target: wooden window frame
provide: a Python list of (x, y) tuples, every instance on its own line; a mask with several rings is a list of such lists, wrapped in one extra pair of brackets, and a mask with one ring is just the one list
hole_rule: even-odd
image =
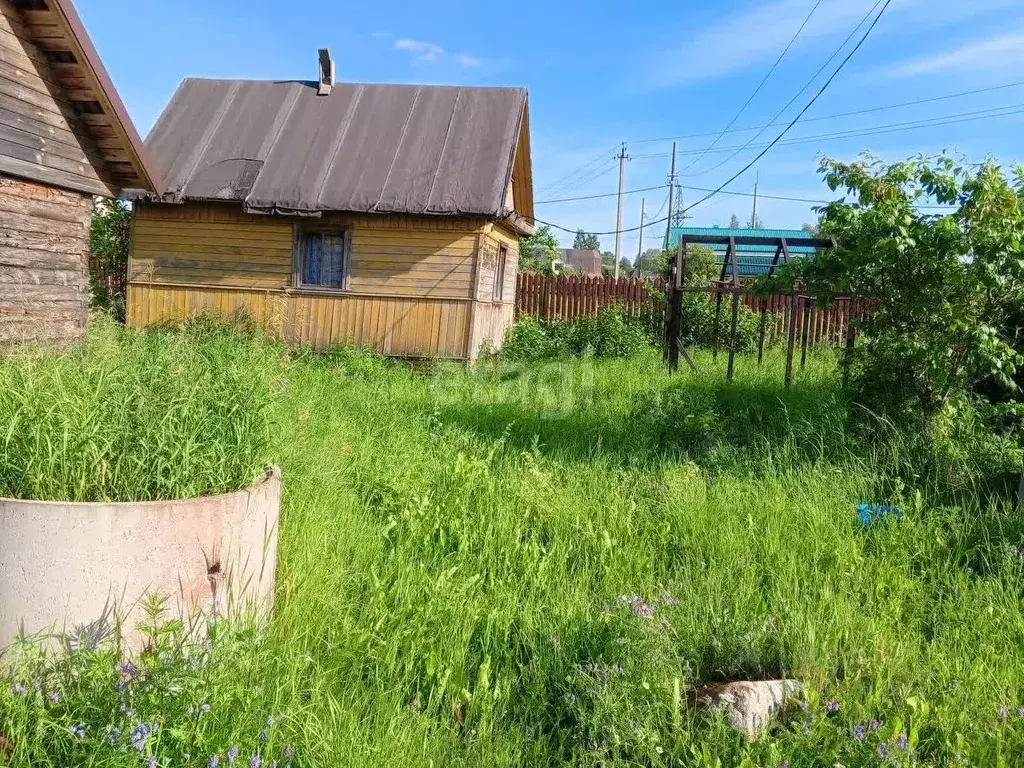
[(504, 302), (504, 297), (507, 267), (508, 253), (508, 247), (503, 243), (499, 243), (496, 257), (494, 279), (494, 283), (492, 287), (492, 302)]
[[(349, 293), (351, 289), (352, 257), (352, 246), (351, 227), (342, 225), (317, 225), (297, 224), (294, 228), (293, 244), (292, 289), (306, 291), (330, 294), (338, 294)], [(338, 287), (304, 283), (302, 279), (304, 254), (303, 250), (305, 236), (312, 233), (327, 233), (342, 234), (343, 243), (342, 286)]]

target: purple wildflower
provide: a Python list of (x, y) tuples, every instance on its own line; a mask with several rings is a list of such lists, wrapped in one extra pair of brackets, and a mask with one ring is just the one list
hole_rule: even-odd
[(48, 696), (49, 700), (53, 703), (59, 703), (61, 699), (61, 695), (59, 691), (52, 691)]
[(199, 709), (203, 713), (209, 712), (211, 709), (211, 705), (207, 703), (205, 703), (201, 705)]
[(782, 760), (779, 764), (779, 768), (789, 768), (789, 762), (786, 760)]
[(157, 760), (156, 756), (152, 755), (147, 759), (147, 768), (157, 768)]
[(885, 742), (880, 742), (876, 748), (876, 753), (880, 758), (885, 759), (888, 757), (888, 744)]
[(1016, 711), (1017, 716), (1023, 718), (1024, 718), (1024, 706), (1019, 706)]
[(72, 724), (67, 727), (69, 733), (76, 736), (80, 739), (85, 739), (85, 731), (84, 727), (79, 725)]
[(895, 741), (896, 746), (901, 750), (905, 751), (908, 750), (909, 745), (907, 737), (902, 731), (897, 737)]
[(250, 768), (260, 768), (261, 764), (261, 760), (260, 755), (256, 754), (251, 757), (250, 762)]
[(876, 719), (871, 719), (869, 726), (872, 731), (877, 730), (882, 727), (883, 723)]
[(830, 714), (838, 712), (840, 709), (840, 704), (835, 698), (828, 700), (825, 706), (826, 712), (830, 713)]
[(680, 605), (680, 601), (676, 598), (670, 594), (666, 592), (661, 595), (661, 601), (665, 606), (675, 607)]
[(112, 724), (106, 727), (107, 736), (106, 741), (108, 745), (114, 745), (119, 739), (122, 733), (121, 729)]
[(235, 762), (234, 761), (237, 757), (239, 753), (239, 747), (236, 745), (230, 748), (227, 753), (228, 764)]
[(19, 683), (15, 683), (11, 686), (13, 693), (20, 695), (27, 695), (27, 688), (23, 685)]
[(266, 727), (268, 728), (272, 728), (274, 724), (274, 719), (272, 715), (268, 715), (267, 719), (266, 720)]
[(266, 743), (269, 739), (269, 734), (268, 730), (264, 729), (260, 734), (259, 738), (261, 742)]
[(662, 617), (662, 624), (665, 629), (667, 629), (671, 628), (670, 620), (666, 617)]
[(998, 712), (1000, 719), (1005, 720), (1009, 716), (1009, 712), (1008, 708), (1006, 704), (1001, 704), (999, 707)]
[(210, 757), (208, 764), (209, 768), (215, 768), (219, 767), (220, 759), (219, 755), (215, 754)]
[(853, 736), (855, 740), (859, 741), (863, 741), (866, 736), (867, 728), (863, 722), (854, 727), (853, 732)]
[(284, 758), (290, 760), (293, 756), (293, 751), (291, 745), (286, 745), (283, 754)]

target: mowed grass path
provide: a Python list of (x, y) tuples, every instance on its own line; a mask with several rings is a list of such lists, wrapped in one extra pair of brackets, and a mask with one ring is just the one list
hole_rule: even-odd
[[(287, 713), (285, 727), (303, 766), (764, 765), (1015, 765), (1024, 759), (1024, 720), (1016, 711), (1024, 696), (1024, 610), (1020, 519), (1006, 507), (970, 500), (942, 506), (886, 475), (900, 448), (851, 434), (829, 356), (819, 353), (789, 393), (781, 388), (781, 360), (773, 357), (763, 369), (742, 357), (734, 385), (724, 383), (724, 359), (697, 358), (702, 374), (668, 377), (657, 358), (525, 366), (483, 363), (473, 375), (455, 367), (416, 373), (355, 353), (339, 353), (332, 362), (312, 358), (289, 366), (281, 418), (285, 494), (276, 616), (256, 672), (266, 695)], [(808, 686), (808, 706), (788, 712), (769, 735), (753, 746), (717, 721), (693, 714), (683, 703), (686, 689), (709, 681), (794, 676)], [(899, 503), (905, 517), (861, 529), (854, 510), (859, 500)]]

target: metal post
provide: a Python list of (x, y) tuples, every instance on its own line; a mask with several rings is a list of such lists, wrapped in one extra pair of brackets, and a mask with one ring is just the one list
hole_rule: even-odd
[(793, 290), (790, 297), (788, 338), (786, 362), (785, 375), (785, 387), (790, 388), (792, 381), (796, 334), (797, 294), (795, 290)]
[(855, 341), (855, 334), (854, 321), (856, 313), (856, 299), (852, 295), (849, 300), (849, 309), (847, 321), (846, 338), (846, 344), (844, 353), (843, 368), (843, 384), (844, 388), (849, 385), (850, 372)]
[(811, 310), (811, 297), (804, 295), (802, 299), (804, 303), (802, 336), (801, 369), (805, 368), (809, 341), (809, 330)]
[(759, 331), (758, 354), (758, 367), (762, 364), (763, 358), (766, 328), (767, 300), (763, 295), (760, 300), (760, 314)]
[(671, 276), (666, 341), (666, 352), (670, 373), (677, 371), (680, 348), (680, 339), (683, 292), (682, 287), (684, 279), (685, 262), (684, 247), (681, 239), (678, 244), (674, 271)]
[(740, 296), (739, 291), (734, 288), (732, 306), (732, 316), (727, 373), (727, 380), (732, 382), (734, 370), (734, 361), (737, 343), (738, 323), (738, 312)]

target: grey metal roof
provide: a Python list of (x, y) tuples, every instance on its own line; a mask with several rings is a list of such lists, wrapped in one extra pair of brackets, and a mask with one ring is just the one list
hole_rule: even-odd
[(505, 216), (505, 200), (521, 126), (527, 99), (526, 89), (470, 87), (336, 83), (328, 96), (317, 96), (317, 82), (187, 79), (182, 82), (145, 142), (165, 177), (165, 200), (240, 200), (248, 210), (295, 213), (329, 210), (359, 212)]

